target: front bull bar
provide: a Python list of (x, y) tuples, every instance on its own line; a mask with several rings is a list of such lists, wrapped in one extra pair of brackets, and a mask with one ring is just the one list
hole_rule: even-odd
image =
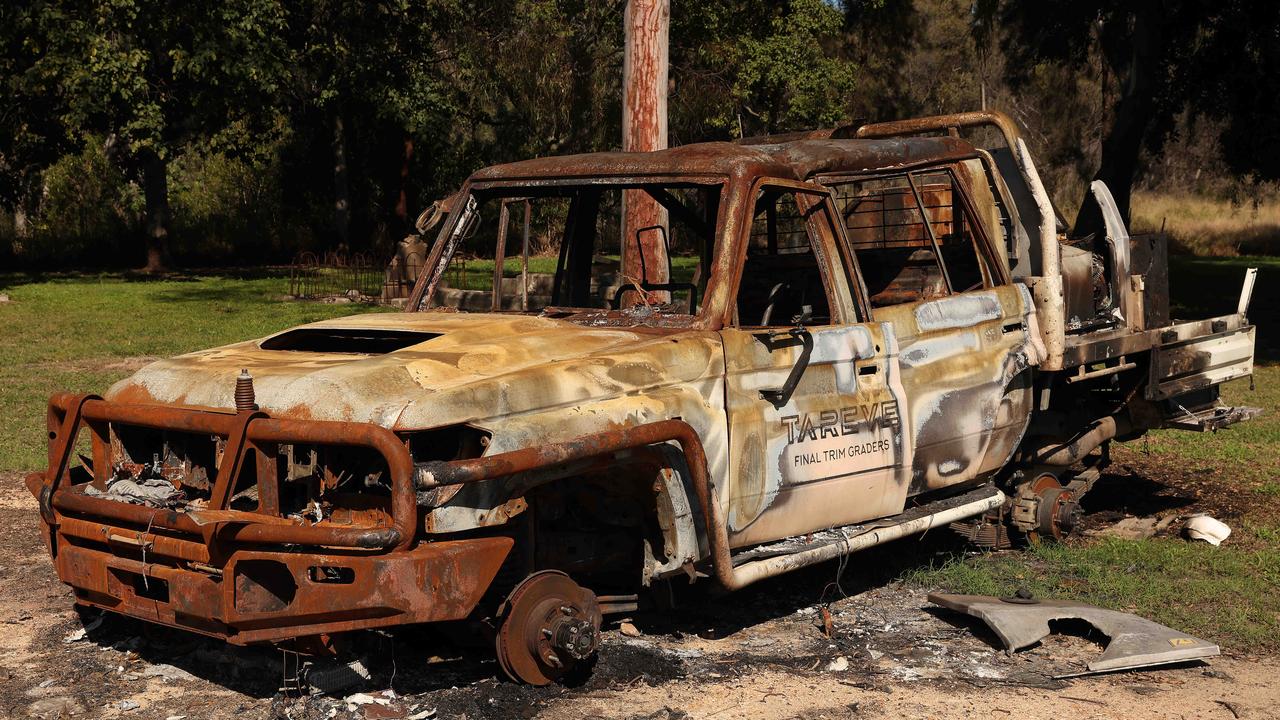
[[(26, 477), (48, 531), (46, 539), (60, 579), (72, 587), (79, 603), (244, 644), (279, 641), (402, 624), (464, 619), (478, 605), (514, 543), (505, 536), (414, 543), (420, 514), (414, 497), (412, 457), (402, 440), (387, 428), (367, 423), (274, 419), (259, 411), (228, 412), (208, 409), (111, 403), (94, 396), (61, 394), (53, 396), (48, 408), (49, 462), (46, 471)], [(80, 431), (87, 426), (94, 435), (92, 467), (95, 481), (106, 481), (111, 464), (110, 423), (223, 438), (225, 442), (207, 509), (187, 511), (153, 508), (85, 494), (80, 487), (69, 487), (69, 464)], [(367, 527), (308, 524), (280, 516), (275, 446), (283, 442), (368, 448), (385, 459), (391, 479), (390, 521)], [(256, 456), (260, 506), (257, 512), (228, 509), (230, 496), (251, 455)]]
[[(52, 397), (48, 409), (49, 463), (45, 473), (28, 476), (27, 483), (40, 501), (42, 517), (52, 525), (55, 511), (103, 518), (202, 536), (207, 542), (226, 541), (255, 544), (289, 544), (349, 548), (407, 550), (414, 539), (417, 511), (413, 482), (413, 462), (405, 444), (388, 429), (368, 423), (276, 419), (257, 411), (232, 413), (181, 407), (108, 403), (93, 395), (58, 394)], [(234, 483), (239, 476), (250, 450), (256, 450), (260, 473), (275, 476), (274, 455), (268, 446), (279, 443), (307, 443), (368, 448), (379, 453), (387, 463), (391, 478), (391, 524), (367, 528), (348, 528), (319, 525), (300, 525), (268, 513), (227, 510)], [(70, 491), (62, 487), (80, 429), (87, 425), (94, 434), (93, 463), (95, 481), (106, 482), (110, 460), (109, 423), (160, 430), (215, 435), (227, 439), (207, 510), (189, 512), (161, 511)], [(260, 474), (259, 487), (265, 506), (278, 508), (275, 482), (263, 483)]]

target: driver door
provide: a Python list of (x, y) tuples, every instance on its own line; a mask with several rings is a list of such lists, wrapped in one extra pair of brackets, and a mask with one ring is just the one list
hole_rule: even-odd
[(818, 186), (767, 180), (757, 185), (751, 218), (745, 223), (744, 254), (733, 320), (721, 331), (726, 357), (730, 453), (729, 487), (722, 489), (731, 545), (740, 547), (898, 513), (905, 501), (910, 472), (912, 448), (892, 332), (880, 325), (860, 322), (855, 296), (858, 286), (845, 254), (829, 193)]

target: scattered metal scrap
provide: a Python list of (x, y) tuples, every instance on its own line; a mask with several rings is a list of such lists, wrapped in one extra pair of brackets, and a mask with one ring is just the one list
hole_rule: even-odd
[(1110, 639), (1102, 655), (1087, 664), (1088, 671), (1056, 676), (1062, 678), (1177, 663), (1217, 656), (1221, 652), (1217, 645), (1134, 615), (1069, 601), (1043, 600), (1027, 597), (1001, 598), (971, 595), (929, 594), (928, 600), (937, 605), (981, 619), (996, 633), (1009, 653), (1034, 645), (1053, 632), (1050, 623), (1057, 620), (1078, 619), (1087, 622)]

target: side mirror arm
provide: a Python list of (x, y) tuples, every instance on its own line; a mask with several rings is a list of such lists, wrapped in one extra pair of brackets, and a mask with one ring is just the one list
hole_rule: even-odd
[[(814, 345), (812, 334), (802, 326), (798, 326), (784, 332), (771, 331), (753, 336), (771, 352), (784, 347), (792, 347), (799, 344), (802, 349), (782, 387), (771, 389), (764, 389), (759, 391), (761, 398), (773, 404), (776, 409), (786, 405), (799, 383), (810, 361)], [(802, 320), (797, 317), (797, 323)]]

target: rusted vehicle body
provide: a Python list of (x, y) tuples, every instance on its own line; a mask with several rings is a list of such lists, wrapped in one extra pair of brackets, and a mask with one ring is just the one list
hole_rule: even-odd
[[(56, 394), (49, 403), (49, 468), (26, 481), (37, 497), (55, 567), (80, 603), (245, 644), (288, 642), (319, 650), (347, 631), (426, 622), (477, 620), (491, 627), (500, 664), (513, 679), (543, 684), (590, 663), (604, 614), (635, 609), (662, 581), (707, 579), (729, 588), (947, 524), (984, 544), (1066, 533), (1105, 461), (1107, 443), (1160, 427), (1218, 428), (1249, 415), (1247, 409), (1219, 407), (1217, 386), (1252, 372), (1253, 330), (1246, 317), (1247, 290), (1233, 316), (1179, 323), (1168, 320), (1163, 248), (1131, 238), (1111, 215), (1106, 238), (1069, 241), (1010, 122), (988, 113), (815, 133), (785, 142), (692, 145), (653, 153), (610, 153), (532, 160), (480, 170), (456, 194), (405, 312), (325, 320), (268, 337), (155, 362), (98, 397)], [(630, 276), (621, 257), (641, 247), (640, 237), (620, 237), (627, 193), (640, 193), (663, 206), (667, 222), (637, 231), (657, 234), (667, 267)], [(957, 137), (960, 129), (983, 124), (1004, 131), (1002, 146), (989, 149)]]

